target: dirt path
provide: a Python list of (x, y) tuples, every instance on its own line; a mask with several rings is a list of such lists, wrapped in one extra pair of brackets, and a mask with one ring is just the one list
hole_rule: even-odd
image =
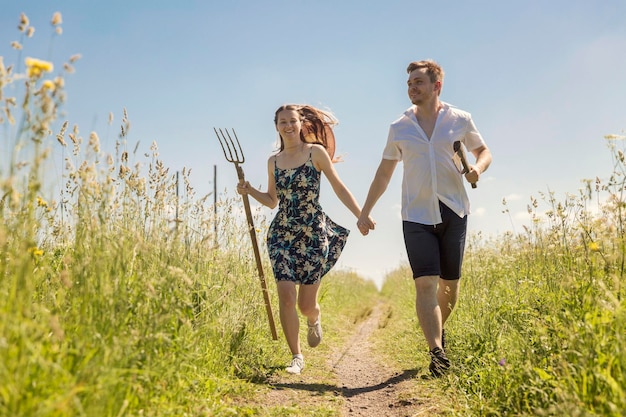
[(306, 370), (297, 379), (279, 377), (271, 383), (274, 388), (266, 397), (267, 405), (285, 405), (302, 406), (306, 404), (317, 407), (327, 406), (336, 408), (337, 400), (342, 403), (340, 416), (345, 417), (363, 417), (430, 416), (439, 414), (431, 383), (423, 378), (424, 370), (414, 369), (401, 371), (392, 369), (382, 363), (373, 353), (370, 336), (378, 327), (383, 312), (380, 305), (375, 308), (370, 316), (359, 325), (354, 335), (339, 349), (328, 357), (329, 376), (334, 382), (321, 382), (308, 376)]
[(383, 311), (378, 305), (367, 320), (362, 323), (357, 331), (345, 346), (342, 352), (333, 358), (333, 368), (337, 375), (345, 401), (342, 410), (342, 416), (356, 417), (391, 416), (406, 416), (429, 415), (433, 408), (429, 398), (421, 399), (415, 389), (419, 382), (417, 378), (418, 370), (414, 369), (400, 372), (390, 369), (379, 361), (372, 351), (371, 335), (378, 326)]

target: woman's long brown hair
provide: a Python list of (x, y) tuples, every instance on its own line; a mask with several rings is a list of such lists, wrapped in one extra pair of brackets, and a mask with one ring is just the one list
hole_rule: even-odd
[[(287, 104), (281, 106), (276, 110), (274, 120), (275, 125), (277, 125), (279, 112), (286, 110), (296, 110), (301, 117), (302, 127), (300, 134), (301, 142), (321, 144), (326, 150), (332, 160), (334, 160), (335, 146), (335, 139), (332, 127), (338, 124), (337, 118), (330, 111), (321, 110), (309, 105)], [(284, 141), (280, 136), (280, 151), (284, 150)]]

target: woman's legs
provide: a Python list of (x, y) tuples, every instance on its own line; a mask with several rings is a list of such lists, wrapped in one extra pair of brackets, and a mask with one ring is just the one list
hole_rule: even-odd
[(301, 354), (301, 350), (299, 336), (299, 317), (296, 308), (296, 302), (302, 314), (307, 318), (308, 324), (315, 324), (320, 316), (320, 307), (318, 301), (318, 296), (320, 283), (305, 285), (300, 285), (299, 292), (296, 288), (296, 284), (289, 281), (277, 281), (277, 287), (279, 302), (279, 312), (281, 324), (287, 343), (292, 354)]
[(319, 282), (315, 284), (305, 285), (300, 285), (299, 297), (298, 302), (300, 310), (307, 318), (308, 331), (307, 334), (307, 341), (310, 347), (317, 347), (320, 343), (322, 339), (322, 332), (320, 311), (320, 307), (318, 301), (318, 296), (320, 284)]
[(297, 292), (295, 283), (290, 281), (277, 281), (277, 287), (279, 302), (279, 315), (284, 334), (290, 350), (293, 355), (301, 353), (299, 338), (299, 318), (296, 308)]
[(308, 320), (308, 324), (314, 324), (318, 320), (320, 313), (320, 307), (318, 303), (318, 294), (321, 282), (315, 283), (317, 284), (301, 285), (298, 294), (298, 306), (300, 311)]

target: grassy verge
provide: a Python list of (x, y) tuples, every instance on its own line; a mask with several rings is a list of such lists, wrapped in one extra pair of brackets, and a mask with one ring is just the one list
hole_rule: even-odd
[[(541, 199), (532, 198), (528, 210), (534, 225), (518, 235), (510, 234), (491, 239), (474, 236), (468, 241), (460, 301), (447, 327), (448, 355), (455, 365), (452, 373), (437, 384), (442, 400), (452, 414), (465, 416), (552, 415), (587, 416), (621, 416), (626, 408), (626, 352), (623, 348), (626, 335), (626, 287), (625, 282), (626, 240), (625, 235), (625, 164), (623, 150), (617, 147), (623, 137), (607, 136), (609, 147), (615, 156), (613, 173), (604, 181), (587, 182), (587, 188), (575, 196), (568, 195), (564, 201), (557, 201), (553, 194), (542, 195)], [(389, 275), (381, 292), (390, 303), (387, 328), (381, 330), (381, 351), (403, 368), (427, 366), (426, 346), (414, 314), (414, 290), (407, 267)]]
[[(232, 209), (241, 203), (223, 198), (216, 208), (207, 203), (208, 196), (197, 198), (188, 184), (188, 171), (173, 175), (160, 159), (156, 143), (144, 157), (129, 135), (129, 117), (124, 110), (114, 153), (106, 154), (95, 131), (83, 139), (77, 125), (57, 119), (65, 100), (64, 85), (78, 55), (61, 65), (21, 56), (34, 31), (26, 15), (20, 16), (20, 42), (15, 42), (16, 64), (10, 64), (0, 57), (0, 92), (3, 154), (0, 166), (0, 348), (0, 416), (74, 416), (253, 415), (265, 412), (263, 405), (249, 407), (239, 400), (254, 396), (262, 382), (283, 366), (288, 354), (284, 340), (272, 341), (245, 222)], [(329, 342), (341, 338), (342, 328), (367, 313), (366, 301), (376, 293), (375, 288), (351, 274), (336, 273), (327, 277), (320, 300), (325, 311), (326, 337)], [(53, 19), (52, 31), (58, 35), (61, 15)], [(264, 219), (256, 218), (260, 233), (265, 227)], [(277, 301), (272, 299), (277, 325)], [(61, 165), (61, 174), (48, 175)]]

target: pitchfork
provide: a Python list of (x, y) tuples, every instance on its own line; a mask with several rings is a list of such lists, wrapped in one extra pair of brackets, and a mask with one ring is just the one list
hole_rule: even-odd
[[(251, 212), (248, 195), (244, 194), (242, 197), (244, 205), (251, 239), (262, 289), (271, 332), (273, 340), (277, 340), (277, 335), (270, 302), (269, 295), (263, 271), (258, 245), (255, 228)], [(240, 184), (245, 182), (245, 178), (243, 170), (241, 166), (245, 161), (245, 157), (239, 141), (233, 128), (232, 131), (232, 137), (226, 128), (225, 133), (220, 129), (213, 128), (216, 134), (224, 153), (226, 160), (234, 164), (236, 169)]]

